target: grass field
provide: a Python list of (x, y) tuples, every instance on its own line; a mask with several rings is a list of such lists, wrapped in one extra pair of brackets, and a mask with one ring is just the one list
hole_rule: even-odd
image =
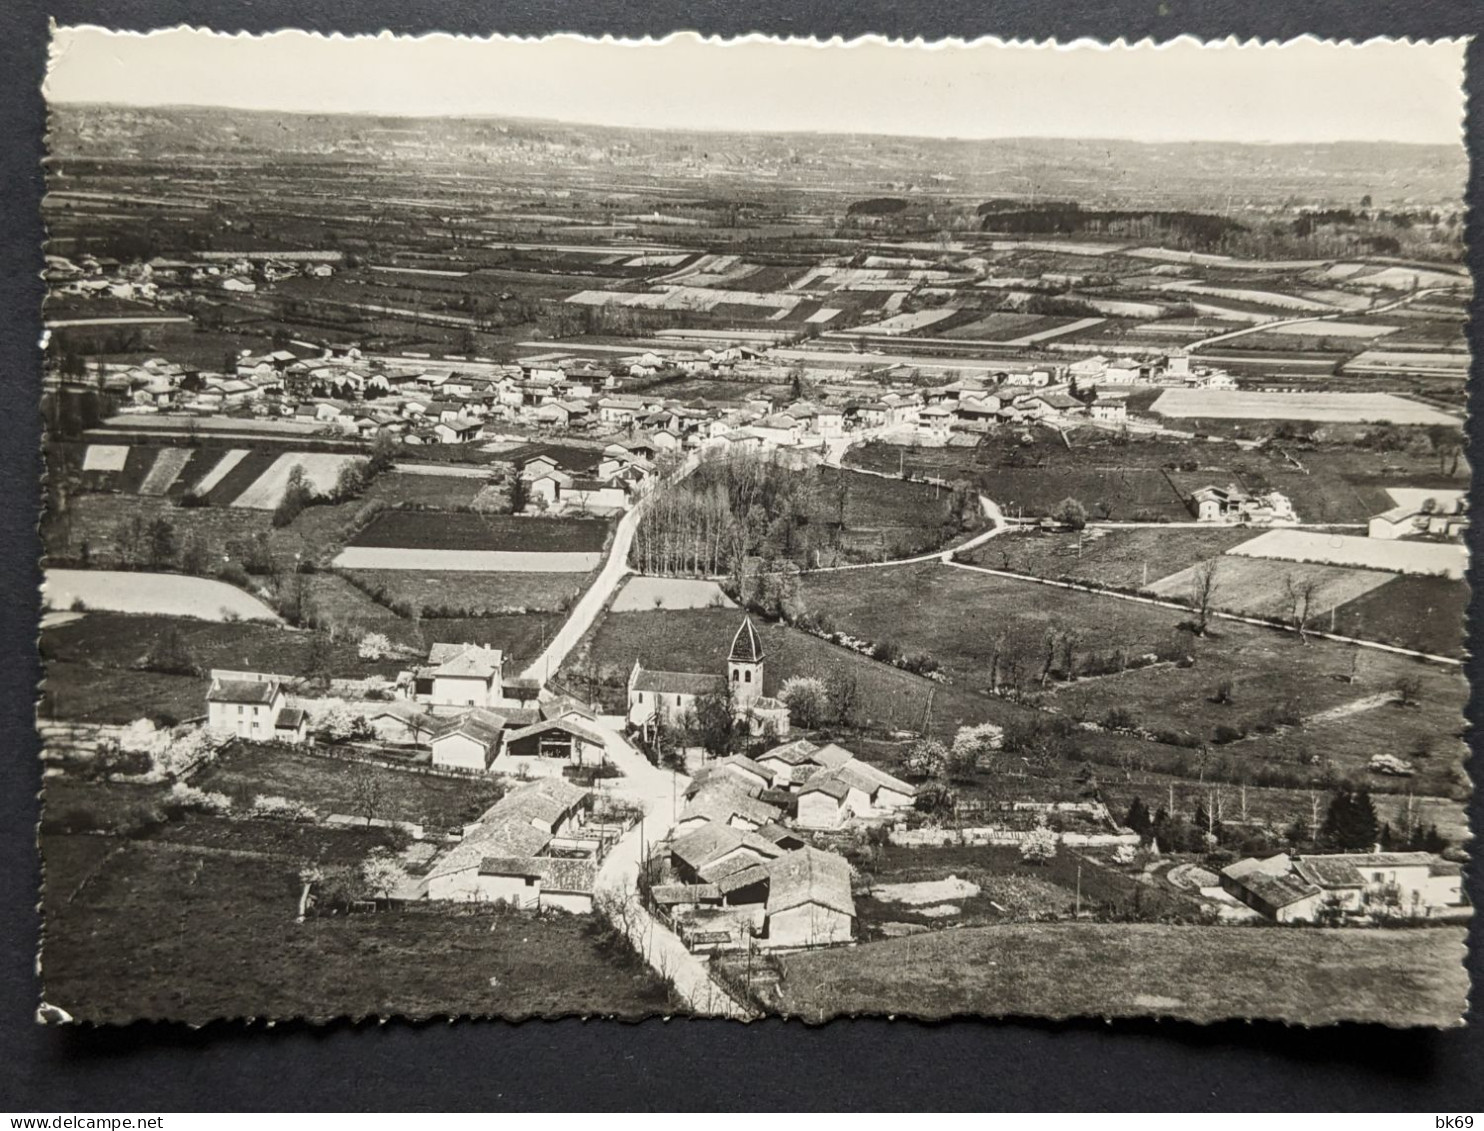
[[(566, 686), (604, 702), (609, 709), (623, 710), (626, 705), (623, 682), (636, 659), (651, 670), (724, 673), (728, 650), (741, 618), (736, 610), (706, 608), (608, 614), (602, 619), (587, 643), (572, 652), (557, 678)], [(827, 678), (836, 673), (853, 673), (858, 683), (861, 727), (909, 728), (921, 726), (931, 691), (933, 733), (950, 736), (959, 725), (1002, 718), (1016, 708), (934, 683), (908, 672), (887, 666), (790, 627), (755, 621), (766, 648), (764, 694), (773, 695), (789, 675), (806, 674)], [(589, 675), (614, 681), (606, 686), (592, 686)]]
[[(1289, 617), (1288, 578), (1297, 586), (1314, 585), (1309, 607), (1316, 627), (1327, 628), (1329, 611), (1359, 598), (1394, 579), (1394, 573), (1313, 563), (1278, 562), (1226, 554), (1215, 560), (1213, 607), (1247, 616), (1283, 619)], [(1151, 583), (1147, 591), (1166, 600), (1189, 601), (1199, 567), (1191, 567)]]
[[(1459, 671), (1377, 651), (1357, 652), (1352, 646), (1312, 639), (1306, 646), (1292, 633), (1222, 621), (1203, 639), (1179, 629), (1184, 612), (933, 564), (806, 576), (802, 594), (811, 611), (828, 615), (840, 629), (876, 641), (891, 639), (904, 651), (930, 651), (960, 690), (971, 691), (986, 687), (991, 654), (1000, 640), (1001, 655), (1020, 659), (1023, 679), (1034, 690), (1044, 658), (1046, 630), (1052, 626), (1075, 635), (1075, 650), (1082, 657), (1123, 646), (1132, 655), (1159, 646), (1175, 646), (1190, 663), (1165, 663), (1067, 682), (1049, 681), (1047, 705), (1072, 718), (1100, 721), (1116, 708), (1150, 731), (1186, 736), (1188, 741), (1210, 741), (1221, 727), (1247, 732), (1269, 724), (1273, 709), (1289, 702), (1304, 717), (1393, 690), (1404, 676), (1420, 680), (1422, 709), (1398, 714), (1391, 721), (1393, 740), (1403, 751), (1425, 735), (1439, 741), (1438, 774), (1451, 774), (1461, 753), (1441, 741), (1454, 734), (1469, 691)], [(1263, 737), (1220, 748), (1256, 769), (1269, 762), (1283, 762), (1293, 773), (1320, 775), (1321, 767), (1297, 761)], [(1336, 726), (1328, 757), (1350, 770), (1360, 765), (1359, 753), (1346, 748), (1346, 727)], [(1230, 702), (1214, 702), (1217, 687), (1230, 683)]]
[(593, 553), (603, 550), (611, 524), (596, 520), (515, 517), (506, 515), (486, 515), (460, 512), (390, 511), (382, 513), (349, 541), (354, 547), (414, 548), (419, 550), (504, 551), (543, 553)]
[(278, 615), (262, 601), (238, 588), (217, 580), (173, 574), (126, 571), (47, 569), (43, 585), (43, 599), (52, 609), (65, 610), (75, 606), (126, 613), (194, 618), (215, 621), (231, 619), (278, 621)]
[(815, 1021), (842, 1014), (903, 1015), (934, 1019), (960, 1015), (1062, 1017), (1166, 1016), (1202, 1022), (1234, 1017), (1260, 1017), (1312, 1025), (1347, 1020), (1379, 1022), (1396, 1026), (1461, 1024), (1468, 990), (1463, 927), (1400, 931), (1167, 926), (1146, 924), (1048, 923), (984, 927), (940, 932), (785, 957), (776, 1006), (786, 1013)]
[(379, 499), (391, 506), (414, 504), (422, 506), (455, 507), (470, 505), (485, 487), (487, 477), (478, 477), (388, 472), (378, 477), (364, 495), (367, 500)]
[(407, 1017), (610, 1015), (635, 1018), (667, 1009), (666, 990), (631, 957), (601, 948), (585, 918), (471, 914), (452, 906), (294, 921), (300, 887), (294, 866), (202, 855), (130, 843), (95, 872), (75, 898), (67, 898), (99, 862), (97, 837), (46, 837), (47, 878), (42, 973), (46, 999), (83, 1021), (120, 1023), (143, 1018), (195, 1022), (252, 1017), (334, 1019), (397, 1015)]
[(988, 685), (990, 657), (1000, 636), (1002, 653), (1014, 655), (1026, 669), (1039, 672), (1044, 633), (1052, 627), (1079, 633), (1082, 649), (1102, 652), (1124, 647), (1133, 656), (1169, 644), (1182, 617), (1180, 613), (946, 567), (935, 562), (920, 565), (805, 575), (802, 591), (808, 609), (828, 617), (839, 630), (875, 642), (894, 641), (905, 651), (926, 651), (937, 657), (958, 685), (977, 690)]
[(1251, 531), (1216, 527), (1205, 529), (1179, 527), (1161, 528), (1140, 527), (1123, 529), (1091, 528), (1081, 534), (1045, 533), (1031, 528), (999, 536), (970, 553), (969, 560), (978, 565), (1052, 579), (1062, 578), (1134, 590), (1162, 579), (1250, 539)]
[(1465, 653), (1466, 618), (1471, 593), (1466, 581), (1434, 577), (1403, 576), (1398, 577), (1337, 608), (1335, 620), (1337, 632), (1440, 655), (1459, 657)]
[[(191, 780), (193, 785), (245, 800), (250, 795), (280, 796), (309, 805), (322, 815), (354, 812), (354, 803), (350, 795), (351, 763), (278, 747), (262, 747), (243, 744), (230, 747)], [(379, 818), (425, 824), (438, 828), (457, 828), (477, 818), (505, 792), (492, 780), (476, 778), (451, 778), (370, 766), (363, 768), (378, 783), (380, 794)]]
[(377, 600), (396, 608), (404, 605), (425, 610), (423, 615), (434, 615), (426, 610), (455, 609), (469, 617), (512, 611), (561, 611), (577, 599), (590, 581), (589, 576), (566, 573), (504, 571), (492, 573), (395, 570), (360, 570), (350, 573), (357, 584), (376, 596)]

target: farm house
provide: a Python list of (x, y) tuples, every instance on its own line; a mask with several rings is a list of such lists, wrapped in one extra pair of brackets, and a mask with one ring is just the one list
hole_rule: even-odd
[(854, 936), (856, 913), (850, 885), (850, 866), (842, 857), (806, 846), (779, 858), (768, 867), (765, 931), (762, 945), (770, 948), (822, 946), (850, 942)]

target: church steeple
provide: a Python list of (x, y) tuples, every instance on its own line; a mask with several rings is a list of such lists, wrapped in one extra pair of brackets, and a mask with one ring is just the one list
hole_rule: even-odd
[(744, 620), (734, 636), (728, 657), (728, 680), (734, 702), (738, 708), (748, 708), (762, 696), (764, 651), (760, 638), (749, 616), (744, 616)]

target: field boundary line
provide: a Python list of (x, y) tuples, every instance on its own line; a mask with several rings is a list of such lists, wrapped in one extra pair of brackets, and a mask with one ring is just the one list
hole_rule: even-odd
[[(1009, 579), (1031, 582), (1037, 584), (1190, 613), (1189, 605), (1070, 582), (1043, 578), (946, 559), (944, 564), (957, 568)], [(1462, 668), (1464, 660), (1328, 632), (1306, 629), (1307, 636), (1334, 641)], [(1297, 634), (1297, 629), (1273, 621), (1214, 610), (1209, 614), (1211, 618), (1242, 623)]]

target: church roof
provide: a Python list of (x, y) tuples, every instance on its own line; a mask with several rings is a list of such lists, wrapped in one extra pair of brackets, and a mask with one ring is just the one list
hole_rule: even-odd
[(748, 615), (735, 634), (730, 650), (729, 661), (753, 663), (761, 662), (764, 657), (762, 643)]

